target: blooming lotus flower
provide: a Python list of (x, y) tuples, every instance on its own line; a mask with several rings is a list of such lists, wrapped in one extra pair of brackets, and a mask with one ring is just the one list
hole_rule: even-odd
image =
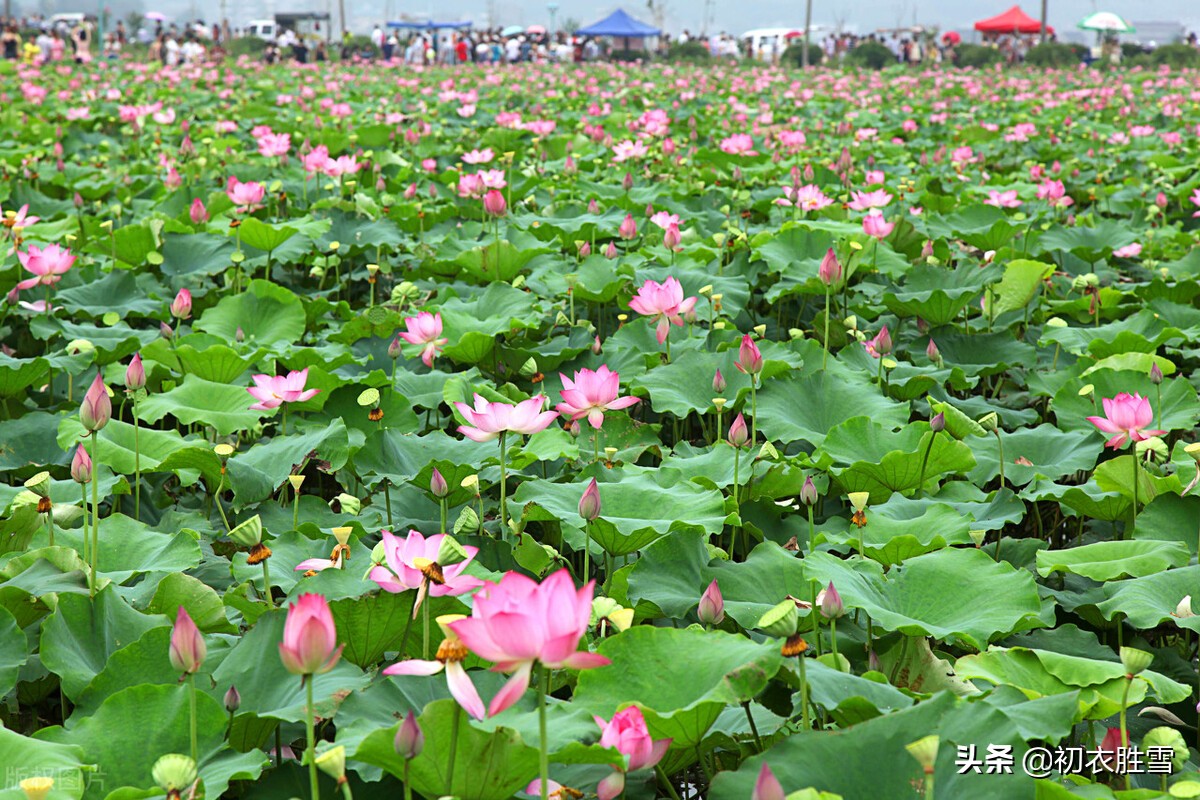
[(885, 207), (894, 197), (884, 189), (867, 192), (856, 191), (852, 193), (852, 199), (848, 206), (852, 209), (862, 211), (872, 209)]
[(494, 151), (490, 148), (485, 148), (481, 150), (478, 149), (469, 151), (462, 156), (461, 160), (465, 163), (473, 165), (490, 163), (495, 157)]
[(356, 156), (350, 155), (348, 156), (341, 156), (336, 159), (327, 160), (324, 166), (324, 173), (328, 176), (334, 178), (339, 178), (345, 175), (354, 175), (362, 169), (363, 165), (358, 162)]
[(664, 211), (660, 211), (650, 215), (650, 222), (665, 231), (672, 225), (678, 226), (681, 221), (680, 216)]
[(324, 145), (319, 145), (310, 152), (301, 157), (301, 161), (309, 177), (319, 174), (324, 172), (326, 167), (330, 160), (328, 148)]
[(994, 190), (989, 190), (987, 199), (983, 201), (985, 204), (1005, 208), (1014, 208), (1021, 206), (1021, 201), (1018, 196), (1017, 190), (1008, 190), (1004, 191)]
[(326, 599), (321, 595), (305, 593), (299, 596), (295, 603), (290, 603), (284, 629), (283, 640), (279, 645), (280, 656), (284, 666), (291, 673), (306, 676), (330, 671), (340, 658), (344, 645), (338, 647), (335, 625)]
[(20, 281), (15, 287), (19, 290), (24, 290), (39, 285), (50, 286), (60, 281), (62, 276), (71, 268), (77, 257), (55, 243), (42, 248), (32, 245), (28, 246), (27, 252), (17, 251), (18, 259), (24, 269), (31, 273), (34, 277)]
[(1073, 204), (1073, 199), (1066, 195), (1064, 185), (1061, 180), (1054, 180), (1050, 179), (1039, 185), (1037, 189), (1037, 198), (1046, 200), (1052, 206), (1061, 206), (1065, 207)]
[(478, 394), (474, 394), (474, 408), (463, 402), (454, 402), (455, 406), (469, 424), (457, 427), (459, 432), (476, 442), (494, 441), (501, 433), (508, 432), (531, 435), (547, 428), (557, 416), (557, 411), (540, 411), (548, 398), (539, 395), (514, 405), (502, 402), (490, 402)]
[(751, 337), (747, 333), (742, 339), (739, 348), (739, 358), (733, 363), (740, 372), (754, 377), (761, 373), (764, 366), (764, 360), (760, 350)]
[(742, 155), (756, 155), (753, 140), (751, 136), (747, 134), (735, 134), (723, 139), (719, 144), (719, 149), (727, 154)]
[(248, 213), (259, 206), (265, 194), (265, 188), (262, 184), (255, 182), (240, 182), (236, 177), (231, 175), (227, 184), (226, 194), (240, 213)]
[(169, 652), (170, 663), (179, 672), (190, 675), (196, 673), (200, 668), (206, 656), (206, 645), (202, 635), (185, 608), (180, 606), (177, 612), (177, 617), (171, 633)]
[(11, 210), (0, 214), (0, 226), (18, 232), (33, 225), (38, 222), (40, 218), (36, 216), (28, 215), (29, 204), (24, 204), (15, 212)]
[(661, 761), (671, 743), (671, 739), (652, 740), (641, 709), (637, 706), (631, 706), (614, 715), (610, 722), (594, 715), (595, 722), (602, 730), (600, 747), (617, 749), (626, 759), (626, 769), (617, 769), (601, 781), (597, 789), (599, 800), (612, 800), (624, 790), (625, 772), (654, 767)]
[(1139, 243), (1135, 242), (1114, 250), (1113, 255), (1120, 258), (1135, 258), (1142, 252), (1143, 246)]
[(864, 346), (869, 354), (875, 359), (892, 352), (892, 340), (887, 326), (885, 324), (876, 336), (869, 340), (864, 342)]
[(1117, 449), (1123, 446), (1127, 440), (1142, 441), (1167, 432), (1147, 428), (1154, 420), (1153, 410), (1148, 399), (1137, 394), (1119, 393), (1116, 397), (1101, 399), (1105, 416), (1090, 416), (1086, 418), (1102, 432), (1115, 434), (1105, 443), (1105, 447)]
[(656, 325), (656, 337), (660, 345), (666, 340), (669, 333), (669, 325), (683, 326), (682, 315), (692, 310), (697, 301), (695, 296), (684, 299), (682, 286), (674, 277), (668, 277), (662, 284), (648, 278), (630, 302), (630, 308), (641, 315), (649, 317)]
[(613, 146), (613, 162), (618, 163), (633, 159), (639, 159), (645, 157), (649, 152), (647, 147), (643, 142), (639, 141), (626, 140), (614, 145)]
[[(386, 566), (380, 565), (372, 568), (368, 577), (389, 593), (399, 593), (427, 586), (427, 594), (434, 597), (447, 596), (458, 596), (484, 585), (484, 581), (462, 573), (479, 551), (477, 547), (462, 546), (466, 554), (466, 559), (451, 565), (437, 565), (437, 558), (446, 534), (439, 534), (426, 538), (419, 531), (411, 530), (404, 539), (384, 529), (382, 533)], [(431, 570), (430, 565), (436, 565), (437, 570)]]
[(875, 238), (880, 239), (886, 238), (891, 233), (894, 228), (894, 223), (889, 223), (880, 212), (874, 210), (863, 218), (863, 232)]
[(824, 194), (820, 188), (815, 185), (809, 184), (796, 189), (792, 187), (785, 187), (784, 191), (787, 199), (780, 202), (784, 205), (793, 205), (804, 211), (816, 211), (831, 205), (834, 201)]
[(103, 381), (99, 370), (84, 397), (79, 412), (80, 421), (85, 429), (93, 433), (105, 427), (111, 418), (111, 402), (107, 388)]
[(469, 655), (469, 651), (454, 629), (456, 621), (466, 619), (461, 615), (445, 615), (437, 617), (437, 623), (446, 636), (439, 646), (434, 660), (410, 659), (399, 662), (384, 669), (383, 673), (387, 675), (414, 675), (429, 676), (445, 671), (450, 693), (463, 709), (473, 718), (481, 720), (487, 716), (482, 700), (461, 662)]
[(593, 428), (600, 429), (604, 420), (604, 412), (626, 408), (639, 402), (638, 397), (619, 397), (619, 374), (608, 369), (606, 365), (601, 365), (597, 371), (582, 369), (575, 372), (574, 381), (559, 373), (564, 388), (559, 392), (564, 401), (556, 406), (556, 410), (573, 421), (586, 417)]
[(440, 313), (419, 312), (416, 317), (409, 317), (405, 319), (406, 332), (399, 333), (399, 337), (411, 344), (422, 346), (421, 360), (428, 367), (432, 367), (434, 359), (441, 350), (441, 346), (448, 342), (448, 338), (439, 338), (443, 329), (442, 319)]
[(499, 583), (482, 588), (473, 598), (472, 615), (449, 625), (470, 651), (480, 657), (495, 662), (495, 670), (515, 673), (489, 704), (488, 715), (498, 714), (516, 702), (528, 687), (532, 669), (536, 661), (548, 668), (589, 669), (608, 665), (611, 661), (604, 656), (576, 649), (587, 628), (591, 614), (594, 583), (589, 581), (578, 591), (568, 570), (564, 569), (551, 575), (541, 583), (515, 572), (507, 572)]
[(308, 368), (303, 370), (290, 372), (285, 376), (272, 376), (261, 374), (252, 376), (255, 386), (246, 388), (248, 392), (260, 402), (248, 407), (253, 410), (270, 410), (278, 407), (283, 403), (306, 401), (319, 393), (318, 389), (305, 390)]
[(459, 196), (465, 198), (480, 197), (485, 193), (485, 188), (481, 177), (477, 174), (465, 174), (459, 177), (458, 186), (458, 192)]
[(285, 133), (279, 134), (267, 133), (257, 138), (258, 152), (265, 157), (280, 157), (288, 155), (291, 145), (291, 141), (290, 134)]

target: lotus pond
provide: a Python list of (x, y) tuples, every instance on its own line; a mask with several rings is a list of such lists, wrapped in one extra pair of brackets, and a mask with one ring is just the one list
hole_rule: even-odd
[(1138, 71), (798, 73), (762, 68), (545, 67), (415, 72), (355, 64), (268, 67), (233, 62), (186, 68), (17, 66), (0, 82), (0, 291), (0, 721), (0, 798), (591, 798), (1150, 798), (1200, 795), (1197, 674), (1200, 421), (1200, 254), (1197, 243), (1200, 74)]

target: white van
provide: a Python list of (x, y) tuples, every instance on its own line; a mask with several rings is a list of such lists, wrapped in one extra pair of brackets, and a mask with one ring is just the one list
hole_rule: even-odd
[(261, 38), (265, 41), (273, 41), (276, 37), (278, 31), (276, 22), (272, 19), (261, 19), (257, 20), (253, 20), (246, 26), (244, 34), (245, 36)]

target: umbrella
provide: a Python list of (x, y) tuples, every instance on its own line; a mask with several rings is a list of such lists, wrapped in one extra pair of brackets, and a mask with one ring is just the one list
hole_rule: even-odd
[(539, 25), (532, 25), (526, 28), (526, 32), (532, 34), (546, 34), (546, 27)]
[(1120, 16), (1110, 12), (1096, 12), (1078, 23), (1079, 29), (1117, 33), (1134, 33), (1136, 29)]
[(145, 13), (144, 18), (148, 20), (160, 22), (166, 21), (167, 19), (166, 15), (160, 12), (153, 11)]
[(803, 32), (796, 30), (792, 30), (784, 34), (784, 38), (788, 40), (804, 36)]
[(961, 41), (961, 35), (956, 31), (950, 31), (942, 35), (942, 43), (949, 45), (958, 45)]
[(523, 33), (525, 30), (521, 25), (509, 25), (501, 30), (501, 36), (514, 36)]

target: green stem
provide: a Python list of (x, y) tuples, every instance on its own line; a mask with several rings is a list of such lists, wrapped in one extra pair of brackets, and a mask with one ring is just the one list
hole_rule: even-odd
[(47, 512), (46, 517), (48, 529), (48, 539), (50, 548), (55, 546), (55, 529), (53, 517), (53, 503), (51, 503), (51, 509)]
[[(734, 481), (732, 489), (735, 506), (740, 516), (739, 491), (740, 447), (734, 444), (735, 450)], [(729, 555), (731, 560), (733, 559), (734, 548), (736, 541), (737, 528), (735, 526), (731, 532)]]
[(140, 519), (140, 458), (139, 431), (137, 409), (138, 404), (137, 393), (135, 392), (133, 398), (133, 415), (135, 462), (135, 519)]
[(269, 558), (262, 560), (263, 571), (264, 587), (263, 596), (269, 607), (274, 607), (269, 570)]
[(663, 786), (671, 800), (680, 800), (679, 796), (666, 774), (662, 769), (660, 765), (656, 765), (654, 768), (660, 783)]
[(447, 795), (454, 797), (453, 789), (454, 773), (457, 750), (457, 744), (461, 713), (461, 707), (455, 702), (451, 727), (450, 744), (448, 760), (447, 783)]
[(926, 469), (929, 457), (938, 431), (931, 431), (931, 437), (924, 453), (920, 467), (917, 491), (921, 492), (924, 486)]
[(440, 533), (446, 533), (447, 504), (445, 498), (439, 498), (440, 516)]
[(538, 683), (538, 711), (539, 733), (539, 764), (540, 786), (540, 800), (548, 800), (549, 774), (548, 744), (546, 710), (546, 696), (549, 690), (550, 678), (550, 669), (542, 665), (542, 674)]
[(585, 521), (585, 539), (583, 559), (583, 570), (581, 578), (582, 582), (586, 584), (588, 580), (590, 572), (590, 527), (591, 523)]
[(752, 379), (751, 389), (752, 393), (752, 408), (751, 431), (750, 441), (752, 446), (756, 446), (757, 442), (756, 436), (757, 414), (757, 389), (758, 377), (755, 375)]
[(422, 604), (423, 626), (423, 658), (429, 660), (430, 630), (430, 598), (428, 592), (429, 580), (425, 579), (426, 593)]
[(809, 536), (808, 540), (809, 552), (811, 553), (813, 549), (813, 544), (815, 536), (814, 515), (814, 508), (810, 505), (807, 510), (808, 512), (808, 520)]
[(217, 489), (214, 493), (213, 498), (224, 523), (227, 531), (233, 530), (226, 515), (220, 500), (220, 493), (223, 487), (224, 478), (224, 474), (222, 473)]
[(501, 432), (499, 437), (500, 457), (500, 531), (501, 539), (503, 540), (507, 526), (506, 469), (506, 432)]
[(744, 710), (756, 745), (757, 750), (760, 754), (764, 749), (764, 745), (752, 715), (751, 707), (749, 701), (744, 701), (742, 704)]
[(189, 677), (190, 730), (190, 738), (191, 756), (192, 760), (198, 764), (197, 725), (197, 689), (195, 683), (195, 675), (193, 672)]
[(1155, 408), (1156, 416), (1156, 428), (1161, 430), (1161, 409), (1162, 405), (1161, 398), (1161, 383), (1156, 386), (1156, 404)]
[(932, 770), (925, 772), (924, 785), (925, 789), (924, 793), (924, 797), (931, 800), (934, 796), (934, 774)]
[(831, 644), (834, 664), (837, 671), (841, 671), (840, 661), (837, 641), (836, 626), (836, 617), (830, 617), (831, 633)]
[(315, 749), (314, 712), (313, 687), (314, 676), (306, 675), (302, 678), (306, 688), (306, 700), (305, 715), (307, 742), (306, 758), (309, 768), (310, 788), (311, 800), (319, 800), (319, 788)]
[(805, 658), (803, 654), (798, 655), (799, 662), (800, 680), (800, 692), (803, 730), (807, 731), (811, 730), (811, 724), (807, 693), (806, 668)]
[(1004, 488), (1005, 484), (1004, 463), (1004, 454), (1003, 443), (1000, 434), (999, 428), (997, 428), (995, 432), (998, 444), (999, 467), (1000, 489)]
[(95, 596), (97, 578), (98, 556), (98, 532), (99, 510), (98, 483), (100, 462), (98, 456), (98, 431), (91, 431), (92, 443), (92, 452), (91, 456), (93, 464), (92, 485), (92, 521), (91, 576), (92, 581), (91, 594)]
[(830, 292), (828, 287), (826, 287), (825, 298), (825, 315), (824, 324), (823, 349), (822, 370), (824, 371), (826, 367), (828, 354), (829, 317), (830, 315)]
[(1138, 508), (1138, 485), (1139, 479), (1138, 456), (1136, 450), (1136, 442), (1131, 442), (1131, 452), (1133, 463), (1133, 497), (1131, 521), (1128, 538), (1130, 539), (1134, 538)]
[[(387, 479), (384, 479), (383, 484), (383, 489), (384, 493), (386, 510), (388, 521), (389, 530), (393, 529), (394, 525), (393, 520), (392, 506), (389, 489), (389, 483)], [(444, 532), (444, 520), (443, 525), (442, 532)]]
[(293, 487), (293, 530), (298, 530), (298, 516), (300, 496), (299, 487)]
[(405, 759), (403, 771), (404, 796), (404, 800), (412, 800), (412, 792), (409, 777), (409, 769), (411, 759)]
[[(1123, 690), (1119, 719), (1120, 731), (1120, 742), (1119, 747), (1123, 748), (1127, 746), (1128, 740), (1126, 721), (1126, 714), (1128, 699), (1130, 688), (1134, 679), (1134, 675), (1125, 675), (1126, 681)], [(1129, 772), (1126, 771), (1124, 777), (1126, 791), (1131, 788), (1131, 780)]]
[(287, 417), (288, 409), (287, 404), (283, 404), (282, 420), (282, 424), (281, 435), (287, 436)]
[(82, 507), (84, 515), (83, 522), (83, 559), (85, 563), (90, 564), (90, 552), (88, 532), (89, 528), (87, 494), (87, 484), (80, 484), (82, 499)]
[(348, 780), (343, 777), (341, 784), (342, 793), (345, 800), (353, 800), (352, 791)]

